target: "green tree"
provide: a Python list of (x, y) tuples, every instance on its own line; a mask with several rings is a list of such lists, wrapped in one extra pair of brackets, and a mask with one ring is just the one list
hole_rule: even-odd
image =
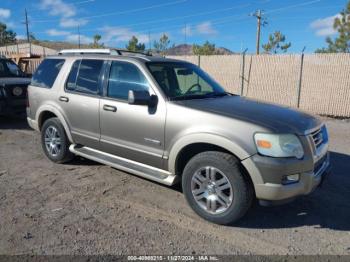
[(30, 32), (29, 37), (31, 43), (36, 44), (40, 44), (40, 41), (37, 39), (36, 38), (34, 34), (35, 33)]
[(154, 44), (155, 51), (160, 54), (165, 55), (167, 49), (168, 49), (170, 42), (169, 37), (165, 34), (164, 34), (160, 37), (159, 41), (155, 41)]
[(286, 53), (291, 46), (291, 43), (286, 43), (286, 37), (279, 31), (275, 31), (274, 33), (269, 35), (269, 38), (268, 43), (262, 45), (263, 50), (264, 48), (265, 53), (271, 54), (276, 54), (280, 52)]
[(101, 39), (102, 38), (101, 35), (97, 34), (93, 36), (93, 44), (91, 46), (94, 48), (103, 48), (104, 46), (103, 42), (101, 45), (99, 42)]
[(126, 48), (130, 51), (134, 51), (135, 52), (140, 51), (138, 52), (142, 51), (141, 52), (145, 50), (145, 44), (143, 43), (139, 43), (137, 38), (136, 36), (132, 36), (132, 37), (129, 41), (127, 46), (126, 44)]
[(212, 55), (216, 54), (216, 51), (215, 44), (212, 44), (208, 41), (206, 41), (202, 46), (194, 44), (192, 47), (194, 55)]
[(350, 51), (350, 0), (347, 4), (346, 8), (341, 11), (339, 16), (334, 19), (333, 27), (338, 33), (337, 37), (333, 40), (331, 37), (327, 37), (326, 40), (327, 45), (328, 43), (328, 47), (324, 48), (318, 49), (314, 52), (319, 53), (349, 53)]
[(4, 45), (14, 43), (16, 42), (16, 33), (11, 30), (7, 29), (7, 25), (3, 23), (0, 22), (0, 45)]

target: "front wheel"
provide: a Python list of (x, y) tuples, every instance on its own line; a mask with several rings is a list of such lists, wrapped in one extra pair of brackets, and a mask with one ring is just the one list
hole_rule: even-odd
[(184, 170), (182, 178), (182, 185), (184, 194), (189, 204), (196, 213), (205, 219), (215, 223), (225, 225), (234, 223), (245, 214), (250, 207), (254, 198), (253, 189), (250, 181), (248, 180), (235, 157), (227, 153), (212, 151), (208, 151), (196, 155), (188, 162)]
[(69, 151), (69, 146), (70, 144), (65, 132), (64, 128), (59, 119), (55, 117), (56, 118), (51, 118), (45, 121), (42, 127), (41, 131), (41, 135), (42, 147), (44, 151), (46, 156), (52, 161), (56, 163), (64, 163), (69, 161), (73, 159), (74, 155)]

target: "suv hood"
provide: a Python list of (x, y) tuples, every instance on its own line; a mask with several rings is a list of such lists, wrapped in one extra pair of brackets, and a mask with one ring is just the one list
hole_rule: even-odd
[(0, 78), (0, 86), (5, 85), (25, 84), (29, 85), (31, 81), (31, 79), (30, 78), (22, 77), (7, 77), (3, 78)]
[(202, 99), (198, 99), (179, 101), (173, 103), (191, 108), (241, 120), (243, 121), (250, 122), (269, 129), (277, 133), (294, 133), (300, 135), (304, 135), (307, 130), (313, 129), (321, 125), (321, 121), (314, 117), (301, 111), (285, 107), (258, 101), (238, 96), (225, 96), (225, 97)]

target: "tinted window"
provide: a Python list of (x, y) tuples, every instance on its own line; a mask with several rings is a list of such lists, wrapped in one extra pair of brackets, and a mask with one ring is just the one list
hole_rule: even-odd
[(25, 75), (13, 61), (4, 59), (0, 59), (0, 77), (24, 77)]
[(72, 66), (70, 73), (68, 77), (66, 85), (66, 89), (70, 90), (74, 90), (76, 89), (76, 85), (77, 75), (79, 67), (81, 60), (76, 60)]
[(103, 65), (104, 61), (102, 60), (92, 60), (84, 59), (82, 60), (78, 60), (74, 62), (67, 80), (66, 89), (72, 91), (90, 94), (97, 94), (99, 89), (99, 80)]
[(113, 61), (111, 66), (109, 79), (108, 82), (108, 87), (107, 96), (118, 99), (127, 100), (128, 98), (128, 90), (149, 90), (148, 82), (145, 77), (139, 69), (134, 65), (130, 63), (125, 62)]
[(45, 59), (39, 66), (33, 76), (31, 81), (31, 85), (46, 88), (51, 88), (65, 60), (63, 59)]
[(209, 96), (221, 96), (226, 95), (225, 90), (198, 67), (189, 63), (166, 62), (164, 63), (147, 63), (148, 67), (154, 78), (167, 96), (172, 99), (184, 99), (205, 98)]

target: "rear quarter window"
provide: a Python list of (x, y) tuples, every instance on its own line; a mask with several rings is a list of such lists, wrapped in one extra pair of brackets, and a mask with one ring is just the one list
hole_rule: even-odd
[(31, 85), (34, 86), (45, 88), (51, 88), (65, 61), (64, 59), (45, 59), (39, 66), (35, 72), (33, 76), (31, 81)]

